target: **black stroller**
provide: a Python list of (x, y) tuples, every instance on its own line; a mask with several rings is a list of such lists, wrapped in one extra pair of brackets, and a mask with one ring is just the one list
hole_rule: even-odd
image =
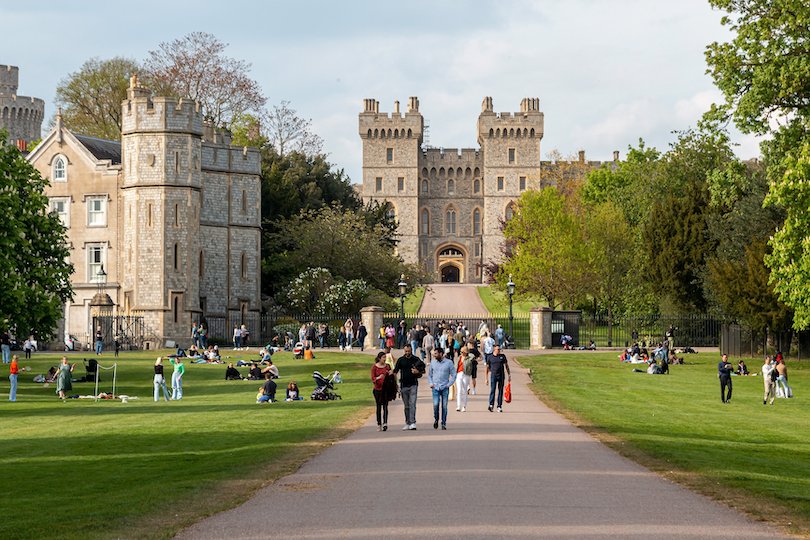
[(311, 400), (324, 400), (322, 401), (342, 399), (341, 396), (334, 392), (334, 385), (341, 382), (340, 371), (334, 371), (328, 378), (324, 376), (318, 371), (313, 371), (313, 377), (316, 387), (311, 396)]

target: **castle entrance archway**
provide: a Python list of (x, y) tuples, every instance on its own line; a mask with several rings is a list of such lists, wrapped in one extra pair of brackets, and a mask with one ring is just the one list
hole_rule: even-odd
[(437, 260), (437, 266), (439, 273), (439, 281), (443, 283), (464, 283), (465, 252), (457, 246), (445, 246), (438, 251)]

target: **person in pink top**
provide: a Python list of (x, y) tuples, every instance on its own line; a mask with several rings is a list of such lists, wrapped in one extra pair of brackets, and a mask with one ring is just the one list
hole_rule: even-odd
[(385, 377), (391, 373), (391, 368), (386, 362), (386, 352), (380, 351), (377, 355), (374, 364), (371, 369), (371, 379), (373, 383), (373, 393), (376, 405), (376, 409), (377, 431), (387, 431), (388, 411), (388, 400), (384, 390)]

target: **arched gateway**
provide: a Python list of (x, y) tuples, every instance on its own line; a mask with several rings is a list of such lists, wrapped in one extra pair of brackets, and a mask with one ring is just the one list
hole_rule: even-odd
[(439, 281), (445, 283), (464, 283), (465, 252), (456, 246), (447, 246), (439, 249), (437, 257), (437, 266), (439, 274)]

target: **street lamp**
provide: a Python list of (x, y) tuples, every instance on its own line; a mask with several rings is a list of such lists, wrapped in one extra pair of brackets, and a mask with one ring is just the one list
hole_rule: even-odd
[(513, 297), (515, 290), (515, 284), (512, 279), (512, 274), (509, 275), (509, 280), (507, 284), (507, 293), (509, 301), (509, 331), (510, 339), (514, 344), (513, 325)]
[(398, 284), (400, 300), (401, 304), (401, 310), (400, 314), (401, 316), (401, 320), (405, 320), (404, 300), (407, 290), (407, 284), (405, 281), (405, 277), (403, 273)]

